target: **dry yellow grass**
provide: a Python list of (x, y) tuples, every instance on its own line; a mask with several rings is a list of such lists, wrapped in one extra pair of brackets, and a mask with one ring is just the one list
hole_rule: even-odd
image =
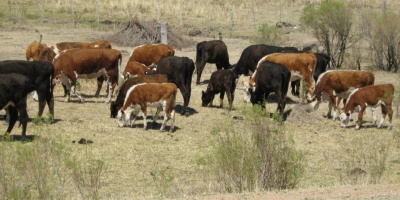
[[(224, 109), (201, 107), (200, 91), (205, 89), (205, 85), (196, 86), (193, 80), (191, 100), (189, 106), (198, 112), (188, 117), (177, 115), (176, 123), (177, 129), (174, 133), (170, 134), (156, 130), (143, 130), (140, 119), (136, 128), (118, 128), (116, 119), (109, 119), (109, 105), (104, 103), (105, 97), (93, 98), (95, 87), (95, 81), (81, 81), (83, 94), (86, 94), (86, 104), (78, 103), (75, 97), (71, 103), (64, 103), (60, 86), (56, 86), (56, 124), (38, 126), (28, 123), (28, 134), (43, 137), (53, 138), (57, 136), (64, 137), (68, 143), (64, 144), (71, 149), (70, 154), (81, 159), (93, 158), (103, 160), (107, 167), (101, 182), (100, 194), (103, 199), (129, 199), (188, 198), (201, 195), (218, 193), (218, 184), (208, 172), (208, 166), (203, 161), (211, 151), (215, 137), (214, 130), (228, 117), (241, 115), (239, 108), (249, 109), (251, 105), (243, 104), (240, 81), (235, 94), (234, 111), (230, 112)], [(399, 122), (397, 117), (393, 119), (394, 128), (390, 130), (369, 127), (371, 119), (369, 110), (364, 118), (366, 127), (356, 132), (351, 128), (344, 129), (339, 127), (339, 122), (327, 119), (323, 117), (327, 110), (327, 104), (322, 104), (317, 112), (307, 113), (297, 104), (298, 99), (289, 95), (293, 102), (288, 104), (286, 110), (291, 110), (291, 114), (285, 124), (285, 131), (293, 135), (297, 148), (305, 152), (306, 169), (305, 174), (299, 185), (300, 189), (339, 187), (344, 187), (351, 184), (362, 185), (370, 183), (369, 178), (361, 178), (355, 181), (347, 173), (357, 167), (370, 174), (376, 153), (387, 154), (386, 169), (378, 183), (382, 185), (376, 195), (399, 183), (400, 177), (400, 153)], [(246, 39), (236, 39), (225, 37), (230, 27), (229, 3), (222, 1), (129, 1), (102, 1), (100, 6), (101, 20), (127, 20), (123, 10), (131, 2), (135, 4), (139, 19), (157, 19), (157, 2), (162, 4), (161, 18), (174, 27), (180, 27), (179, 14), (180, 4), (184, 2), (185, 14), (183, 32), (192, 28), (208, 29), (209, 25), (209, 7), (214, 18), (214, 27), (224, 30), (224, 40), (228, 47), (231, 63), (237, 62), (243, 49), (251, 43)], [(119, 28), (91, 29), (81, 25), (58, 24), (32, 25), (23, 20), (19, 26), (9, 26), (9, 22), (1, 21), (4, 25), (0, 24), (0, 38), (3, 42), (0, 48), (0, 60), (13, 59), (24, 59), (24, 52), (27, 44), (38, 38), (34, 30), (38, 29), (44, 36), (44, 43), (52, 44), (64, 41), (89, 41), (116, 32)], [(254, 34), (252, 10), (256, 4), (257, 23), (276, 23), (282, 12), (282, 20), (297, 23), (304, 1), (293, 1), (234, 1), (237, 29), (232, 35), (246, 38), (247, 34)], [(295, 32), (284, 36), (288, 44), (300, 45), (314, 40), (309, 34), (302, 32)], [(65, 1), (52, 1), (48, 0), (45, 9), (58, 11), (65, 10), (63, 19), (68, 21), (70, 11)], [(392, 83), (397, 84), (398, 74), (382, 72), (375, 72), (377, 83)], [(187, 56), (195, 60), (195, 46), (176, 51), (176, 56)], [(65, 188), (65, 199), (75, 199), (80, 198), (72, 186)], [(354, 6), (362, 5), (379, 10), (380, 1), (365, 0)], [(32, 119), (37, 114), (37, 102), (29, 99), (29, 114)], [(88, 145), (81, 145), (71, 142), (81, 138), (91, 139), (95, 143)], [(132, 47), (122, 47), (113, 45), (114, 48), (128, 52), (123, 58), (124, 67)], [(207, 65), (203, 76), (206, 80), (215, 69), (215, 65)], [(96, 5), (96, 0), (82, 2), (81, 8)], [(210, 37), (194, 37), (194, 41), (210, 40)], [(277, 104), (271, 103), (266, 107), (271, 111), (275, 110)], [(394, 8), (399, 6), (397, 1), (388, 1)], [(6, 123), (0, 122), (0, 131), (6, 129)], [(180, 93), (178, 93), (178, 106), (183, 103)], [(12, 134), (20, 134), (21, 129), (16, 127)], [(32, 5), (40, 0), (27, 1), (27, 5)], [(334, 198), (328, 195), (322, 195), (322, 199)], [(314, 194), (308, 194), (304, 198), (312, 198)], [(8, 13), (5, 5), (1, 12)], [(400, 193), (394, 193), (395, 197), (399, 197)], [(280, 9), (283, 2), (285, 7)], [(243, 129), (243, 134), (248, 133)], [(384, 150), (380, 151), (382, 145)], [(335, 193), (340, 196), (340, 192)]]

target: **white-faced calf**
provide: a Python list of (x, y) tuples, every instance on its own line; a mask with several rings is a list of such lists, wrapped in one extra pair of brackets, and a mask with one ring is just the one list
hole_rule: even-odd
[[(382, 117), (379, 124), (378, 123), (378, 128), (380, 128), (384, 121), (384, 119), (388, 114), (389, 120), (388, 130), (392, 127), (392, 118), (393, 112), (392, 107), (392, 103), (394, 91), (394, 86), (391, 84), (381, 84), (379, 85), (375, 85), (363, 87), (355, 90), (351, 93), (346, 104), (344, 108), (344, 112), (340, 114), (341, 124), (342, 127), (346, 127), (350, 120), (350, 116), (354, 111), (355, 108), (359, 106), (361, 108), (358, 115), (358, 120), (357, 120), (355, 129), (359, 129), (361, 126), (363, 114), (366, 108), (367, 107), (371, 107), (375, 108), (381, 105)], [(376, 121), (376, 116), (373, 116), (373, 125)], [(375, 115), (375, 111), (373, 109), (373, 115)]]
[(177, 88), (174, 83), (145, 83), (132, 86), (128, 91), (126, 95), (124, 105), (119, 111), (117, 116), (120, 128), (128, 125), (133, 126), (139, 111), (142, 111), (143, 115), (144, 124), (144, 128), (147, 129), (147, 107), (156, 107), (157, 111), (153, 118), (154, 123), (158, 117), (159, 112), (162, 110), (165, 112), (164, 116), (164, 120), (162, 125), (160, 129), (161, 131), (165, 128), (167, 121), (171, 119), (171, 126), (170, 131), (173, 131), (174, 127), (174, 122), (175, 110), (174, 110)]

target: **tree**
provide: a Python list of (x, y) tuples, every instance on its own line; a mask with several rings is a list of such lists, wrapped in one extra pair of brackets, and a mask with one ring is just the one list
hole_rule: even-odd
[(367, 12), (363, 13), (362, 20), (362, 29), (366, 40), (369, 44), (370, 49), (370, 53), (373, 63), (377, 68), (389, 71), (393, 71), (395, 72), (399, 69), (400, 59), (400, 23), (398, 20), (400, 15), (395, 13), (391, 11), (386, 11), (383, 14), (375, 12)]
[(323, 0), (318, 8), (313, 4), (309, 4), (303, 9), (300, 21), (306, 28), (310, 29), (312, 33), (322, 45), (323, 45), (331, 59), (331, 63), (330, 67), (335, 68), (341, 68), (346, 51), (350, 46), (360, 40), (361, 36), (358, 34), (352, 32), (353, 22), (353, 14), (351, 9), (343, 1), (337, 0)]

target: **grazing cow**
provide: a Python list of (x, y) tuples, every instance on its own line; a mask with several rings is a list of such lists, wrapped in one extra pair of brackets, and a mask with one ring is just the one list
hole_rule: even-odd
[[(389, 118), (389, 124), (387, 128), (390, 129), (392, 126), (392, 114), (393, 116), (392, 104), (394, 92), (394, 86), (391, 84), (380, 84), (378, 85), (372, 85), (360, 88), (355, 89), (350, 95), (345, 105), (343, 113), (342, 112), (340, 116), (341, 122), (341, 126), (346, 127), (350, 120), (350, 116), (354, 111), (355, 108), (359, 106), (361, 107), (360, 111), (358, 114), (358, 118), (355, 129), (360, 129), (362, 122), (362, 118), (366, 107), (370, 107), (375, 108), (381, 105), (382, 117), (377, 127), (380, 128), (382, 125), (387, 114)], [(375, 109), (373, 109), (373, 124), (375, 124), (377, 119), (375, 112)]]
[(170, 131), (173, 131), (174, 127), (175, 113), (175, 109), (174, 111), (177, 89), (176, 85), (173, 83), (141, 83), (143, 84), (134, 85), (127, 91), (123, 107), (119, 110), (117, 118), (118, 118), (119, 126), (122, 127), (128, 125), (133, 126), (140, 109), (143, 114), (144, 125), (144, 129), (147, 129), (147, 107), (157, 107), (157, 111), (153, 118), (153, 124), (158, 117), (158, 115), (161, 110), (165, 112), (164, 116), (164, 120), (162, 125), (159, 131), (163, 131), (166, 125), (167, 121), (171, 119), (171, 124)]
[[(70, 94), (71, 90), (83, 103), (85, 101), (80, 95), (76, 93), (75, 89), (77, 78), (82, 78), (87, 79), (91, 78), (106, 77), (106, 79), (109, 84), (109, 93), (106, 102), (110, 102), (115, 87), (118, 83), (119, 69), (122, 59), (122, 55), (120, 51), (113, 49), (72, 49), (60, 54), (55, 58), (54, 63), (55, 72), (54, 77), (65, 85), (67, 86), (67, 96), (65, 100), (67, 103), (70, 99)], [(96, 94), (99, 94), (102, 84), (98, 84)]]
[[(368, 71), (346, 70), (329, 70), (319, 76), (313, 95), (313, 101), (311, 105), (314, 110), (318, 110), (319, 104), (323, 101), (329, 101), (328, 109), (329, 108), (327, 115), (328, 118), (333, 118), (335, 121), (337, 117), (337, 113), (339, 113), (338, 105), (340, 101), (336, 101), (336, 97), (347, 99), (350, 94), (354, 89), (367, 86), (374, 84), (375, 78), (373, 73)], [(333, 115), (331, 115), (332, 108), (333, 106)]]
[(145, 66), (156, 65), (158, 64), (163, 57), (169, 56), (173, 56), (175, 55), (175, 51), (172, 45), (164, 44), (146, 44), (134, 48), (127, 63), (134, 61), (144, 64)]
[(33, 41), (33, 42), (29, 44), (26, 50), (26, 60), (30, 61), (29, 60), (31, 59), (35, 61), (40, 60), (40, 53), (41, 53), (43, 49), (47, 47), (47, 45), (36, 41)]
[(13, 73), (9, 74), (0, 74), (0, 109), (9, 109), (10, 118), (8, 127), (6, 133), (11, 133), (12, 130), (15, 124), (18, 119), (18, 113), (20, 114), (19, 119), (22, 126), (22, 140), (24, 140), (26, 135), (26, 131), (28, 119), (27, 106), (27, 95), (35, 89), (33, 82), (26, 77), (20, 74)]
[(224, 95), (226, 92), (229, 103), (229, 109), (232, 110), (233, 106), (234, 94), (236, 86), (237, 81), (237, 76), (233, 71), (229, 69), (230, 70), (223, 69), (225, 70), (220, 70), (216, 71), (211, 74), (210, 81), (207, 87), (207, 91), (202, 91), (202, 106), (206, 106), (208, 105), (212, 106), (213, 100), (216, 94), (220, 93), (220, 107), (223, 107), (223, 103)]
[[(317, 62), (315, 70), (313, 77), (315, 81), (317, 81), (319, 76), (326, 71), (326, 69), (330, 61), (330, 57), (326, 54), (322, 53), (315, 53), (315, 54), (317, 58)], [(296, 81), (291, 82), (291, 91), (292, 95), (297, 96), (301, 95), (300, 94), (300, 80), (296, 80)]]
[(255, 45), (251, 45), (244, 49), (239, 59), (239, 60), (234, 68), (234, 72), (238, 75), (242, 75), (243, 74), (247, 76), (249, 75), (250, 71), (254, 72), (258, 63), (260, 59), (267, 55), (274, 53), (285, 52), (298, 52), (298, 49), (294, 47), (281, 47), (262, 44), (259, 44)]
[(229, 57), (227, 47), (225, 43), (223, 41), (219, 40), (214, 40), (210, 41), (206, 41), (200, 42), (196, 45), (196, 64), (195, 62), (197, 74), (196, 84), (200, 84), (201, 75), (206, 63), (215, 63), (218, 70), (222, 69), (230, 69), (231, 65), (229, 61)]
[(115, 118), (117, 116), (118, 112), (118, 111), (123, 105), (126, 94), (129, 88), (130, 88), (135, 85), (142, 83), (163, 83), (168, 81), (168, 79), (166, 75), (162, 74), (158, 74), (154, 75), (139, 75), (133, 78), (129, 78), (124, 82), (122, 84), (119, 88), (118, 90), (118, 94), (115, 101), (112, 101), (110, 107), (111, 114), (110, 115), (111, 118)]
[(256, 70), (253, 74), (248, 84), (253, 86), (248, 90), (249, 92), (250, 100), (252, 104), (261, 104), (262, 107), (265, 107), (265, 101), (268, 97), (271, 92), (274, 92), (277, 99), (278, 105), (277, 110), (282, 117), (286, 104), (286, 97), (289, 85), (290, 78), (292, 73), (283, 65), (270, 62), (267, 61), (260, 64)]
[(54, 72), (54, 68), (52, 63), (45, 61), (34, 61), (12, 60), (7, 60), (5, 61), (0, 61), (0, 74), (8, 74), (15, 73), (23, 75), (27, 77), (32, 81), (34, 86), (34, 90), (37, 92), (38, 96), (39, 105), (38, 116), (42, 116), (46, 102), (49, 108), (50, 113), (54, 118), (54, 104), (52, 80)]
[(264, 62), (268, 61), (271, 62), (284, 65), (286, 67), (291, 71), (291, 77), (290, 81), (294, 81), (299, 79), (303, 79), (306, 83), (308, 92), (307, 96), (307, 100), (311, 102), (311, 95), (313, 92), (315, 84), (313, 77), (317, 61), (316, 55), (314, 53), (302, 52), (297, 52), (293, 53), (275, 53), (262, 57), (258, 63), (257, 67)]
[(121, 78), (125, 80), (126, 79), (130, 77), (132, 75), (140, 75), (151, 74), (155, 73), (155, 71), (149, 68), (143, 64), (140, 63), (135, 61), (134, 61), (127, 63), (127, 64), (122, 74), (121, 73)]
[(163, 57), (157, 66), (156, 74), (166, 74), (169, 82), (175, 83), (179, 89), (183, 97), (184, 102), (183, 109), (181, 113), (188, 115), (189, 113), (188, 105), (190, 100), (191, 92), (191, 88), (192, 76), (195, 69), (193, 60), (186, 57), (169, 56), (169, 57)]

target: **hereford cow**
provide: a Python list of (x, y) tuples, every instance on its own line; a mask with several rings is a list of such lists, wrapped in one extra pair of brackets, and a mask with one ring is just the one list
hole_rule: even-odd
[[(317, 81), (319, 76), (326, 71), (328, 65), (330, 61), (330, 57), (326, 54), (322, 53), (315, 53), (317, 60), (316, 68), (313, 77), (315, 81)], [(291, 91), (292, 95), (297, 96), (301, 95), (300, 94), (300, 80), (296, 80), (296, 81), (291, 82)]]
[(26, 60), (29, 61), (31, 59), (35, 61), (40, 60), (40, 54), (47, 46), (48, 45), (35, 41), (33, 41), (33, 42), (29, 44), (26, 50)]
[(46, 102), (49, 108), (50, 113), (54, 118), (54, 104), (52, 80), (54, 72), (54, 68), (52, 63), (45, 61), (33, 61), (11, 60), (7, 60), (5, 61), (0, 61), (0, 74), (8, 74), (15, 73), (23, 75), (29, 78), (33, 82), (34, 88), (38, 95), (39, 105), (38, 116), (42, 116)]
[(251, 45), (244, 49), (235, 67), (233, 68), (235, 73), (238, 75), (242, 75), (243, 74), (247, 76), (249, 75), (250, 71), (254, 72), (258, 63), (260, 59), (267, 55), (274, 53), (285, 52), (298, 52), (298, 49), (294, 47), (281, 47), (262, 44), (258, 44), (256, 45)]
[(115, 118), (117, 116), (118, 112), (118, 111), (123, 105), (126, 94), (129, 88), (130, 88), (135, 85), (142, 83), (163, 83), (168, 81), (168, 79), (166, 75), (162, 74), (158, 74), (154, 75), (139, 75), (135, 77), (127, 79), (125, 82), (124, 81), (120, 87), (119, 87), (117, 96), (115, 101), (112, 101), (110, 107), (111, 114), (110, 115), (111, 118)]
[(268, 97), (271, 92), (274, 92), (277, 100), (278, 104), (277, 110), (282, 117), (286, 104), (286, 97), (289, 85), (291, 73), (286, 67), (280, 64), (272, 63), (267, 61), (262, 63), (257, 67), (256, 72), (252, 76), (248, 84), (252, 86), (248, 91), (249, 99), (252, 104), (259, 104), (263, 107), (265, 107), (265, 101)]
[[(55, 58), (54, 63), (55, 73), (54, 77), (65, 85), (67, 85), (67, 96), (65, 100), (67, 103), (70, 99), (70, 94), (71, 90), (83, 103), (84, 99), (75, 91), (76, 82), (78, 78), (82, 78), (87, 79), (91, 78), (106, 77), (106, 79), (109, 84), (109, 93), (106, 102), (110, 102), (115, 87), (118, 83), (119, 70), (119, 66), (122, 60), (122, 56), (120, 51), (113, 49), (73, 49), (66, 51)], [(98, 94), (101, 88), (102, 84), (98, 84), (96, 94)]]
[[(358, 114), (358, 118), (355, 129), (360, 129), (362, 122), (362, 118), (366, 107), (370, 107), (375, 108), (381, 105), (382, 117), (377, 127), (380, 128), (382, 125), (387, 114), (389, 118), (389, 124), (387, 128), (390, 129), (392, 126), (392, 114), (393, 116), (392, 104), (394, 92), (394, 86), (391, 84), (380, 84), (378, 85), (373, 85), (355, 89), (350, 95), (345, 105), (343, 113), (342, 112), (340, 116), (341, 122), (341, 126), (346, 127), (350, 120), (350, 117), (356, 107), (361, 107), (360, 111)], [(373, 109), (373, 119), (372, 123), (375, 124), (377, 119), (375, 112), (375, 109)]]
[(229, 109), (232, 110), (233, 106), (234, 94), (236, 86), (237, 80), (237, 75), (231, 70), (227, 70), (223, 69), (225, 70), (220, 70), (216, 71), (211, 74), (210, 81), (207, 87), (207, 91), (202, 91), (202, 106), (206, 106), (208, 105), (212, 106), (213, 102), (213, 100), (216, 94), (220, 93), (220, 107), (223, 107), (223, 101), (225, 92), (227, 95), (228, 100), (229, 104)]
[(173, 83), (141, 83), (143, 84), (134, 85), (127, 91), (123, 107), (119, 110), (117, 118), (119, 122), (119, 126), (121, 127), (129, 125), (132, 127), (140, 110), (142, 111), (143, 115), (144, 125), (144, 129), (147, 129), (147, 107), (157, 107), (157, 111), (153, 118), (153, 124), (156, 120), (160, 111), (164, 111), (164, 120), (162, 125), (159, 131), (163, 131), (166, 125), (167, 121), (171, 119), (171, 124), (170, 131), (173, 131), (174, 127), (175, 113), (175, 109), (174, 111), (177, 89), (176, 85)]
[[(328, 106), (329, 109), (327, 115), (328, 119), (332, 117), (335, 121), (337, 118), (337, 114), (339, 111), (338, 106), (339, 102), (336, 101), (336, 97), (347, 99), (350, 94), (354, 89), (367, 86), (374, 84), (375, 78), (373, 73), (368, 71), (346, 70), (331, 70), (321, 74), (318, 80), (313, 94), (313, 101), (311, 105), (314, 110), (318, 110), (319, 104), (323, 101), (328, 101), (329, 105)], [(333, 106), (333, 115), (331, 115), (332, 108)]]
[(144, 64), (145, 66), (156, 65), (158, 64), (163, 57), (169, 56), (173, 56), (175, 55), (175, 51), (173, 47), (173, 46), (166, 44), (146, 44), (134, 48), (127, 63), (134, 61)]
[(176, 84), (182, 94), (184, 102), (183, 109), (181, 114), (189, 115), (189, 111), (188, 106), (190, 100), (191, 92), (191, 88), (192, 76), (195, 69), (193, 60), (186, 57), (182, 57), (171, 56), (162, 58), (157, 67), (156, 74), (166, 74), (169, 82), (172, 82)]
[(307, 92), (308, 90), (307, 99), (309, 101), (311, 101), (311, 95), (313, 92), (315, 84), (313, 77), (317, 61), (316, 55), (314, 53), (302, 52), (300, 53), (278, 53), (270, 54), (261, 58), (257, 65), (257, 67), (264, 62), (268, 62), (267, 61), (283, 65), (291, 71), (291, 77), (290, 81), (294, 81), (299, 79), (303, 79), (307, 86)]
[(143, 64), (140, 63), (135, 61), (132, 61), (128, 63), (127, 64), (122, 74), (121, 73), (121, 78), (124, 80), (128, 78), (132, 75), (140, 75), (151, 74), (155, 73), (155, 71), (149, 68)]
[(206, 41), (200, 42), (196, 45), (196, 64), (195, 62), (197, 75), (196, 84), (200, 84), (201, 75), (206, 63), (215, 63), (218, 70), (223, 69), (230, 69), (231, 65), (229, 61), (229, 57), (227, 47), (225, 43), (223, 41), (219, 40), (214, 40), (210, 41)]

